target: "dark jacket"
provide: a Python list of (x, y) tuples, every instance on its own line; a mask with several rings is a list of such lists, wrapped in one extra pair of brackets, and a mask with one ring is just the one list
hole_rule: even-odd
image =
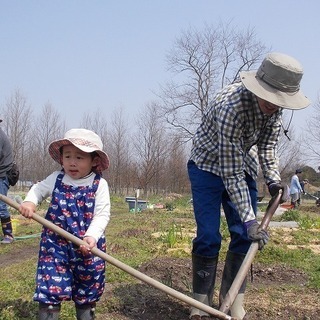
[(10, 142), (7, 136), (1, 128), (0, 129), (0, 178), (2, 178), (6, 176), (6, 172), (12, 167), (13, 160), (13, 156), (12, 147)]

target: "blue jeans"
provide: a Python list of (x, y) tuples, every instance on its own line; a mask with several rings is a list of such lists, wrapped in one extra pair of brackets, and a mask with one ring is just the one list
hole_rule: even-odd
[[(234, 205), (231, 201), (225, 188), (221, 177), (210, 172), (199, 169), (193, 161), (188, 161), (188, 173), (191, 184), (194, 212), (197, 228), (197, 232), (196, 237), (193, 241), (193, 253), (201, 256), (212, 257), (218, 255), (221, 247), (221, 242), (222, 238), (220, 232), (221, 206), (222, 205), (225, 215), (231, 239), (229, 246), (229, 250), (236, 253), (246, 254), (252, 242), (248, 239), (246, 230)], [(257, 190), (256, 183), (250, 175), (246, 174), (246, 180), (249, 190), (253, 209), (256, 215), (257, 209)]]
[[(7, 196), (8, 191), (9, 189), (9, 185), (7, 177), (3, 177), (5, 178), (0, 178), (0, 194)], [(0, 201), (0, 216), (1, 220), (5, 219), (10, 217), (10, 213), (9, 213), (7, 205), (2, 201)]]

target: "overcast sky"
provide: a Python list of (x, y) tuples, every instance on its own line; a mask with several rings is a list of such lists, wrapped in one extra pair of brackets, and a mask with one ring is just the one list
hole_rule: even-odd
[[(258, 39), (273, 50), (291, 55), (300, 61), (305, 71), (302, 86), (304, 93), (313, 101), (317, 100), (320, 87), (319, 76), (319, 57), (320, 5), (318, 0), (301, 1), (289, 0), (250, 1), (200, 0), (107, 0), (103, 1), (63, 0), (50, 1), (12, 0), (0, 0), (0, 105), (3, 106), (12, 93), (18, 88), (27, 98), (28, 102), (37, 113), (48, 101), (62, 114), (66, 114), (68, 128), (79, 125), (83, 113), (99, 108), (104, 111), (106, 118), (117, 107), (123, 107), (126, 113), (136, 114), (149, 102), (155, 98), (154, 93), (170, 76), (166, 69), (165, 55), (172, 47), (174, 39), (190, 27), (201, 29), (204, 25), (230, 21), (242, 31), (250, 27), (255, 29)], [(294, 117), (295, 126), (302, 127), (308, 117), (312, 116), (313, 109), (310, 107), (301, 111), (297, 111)]]

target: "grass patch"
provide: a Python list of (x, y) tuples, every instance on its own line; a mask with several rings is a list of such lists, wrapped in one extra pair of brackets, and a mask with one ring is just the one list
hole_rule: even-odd
[(305, 272), (309, 277), (309, 286), (313, 288), (320, 289), (320, 256), (314, 253), (309, 249), (299, 249), (289, 250), (272, 244), (267, 246), (263, 249), (263, 253), (256, 255), (256, 261), (270, 265), (279, 264), (279, 262), (288, 266), (299, 269)]
[(287, 210), (281, 215), (279, 220), (282, 221), (298, 221), (300, 217), (300, 214), (298, 210), (292, 209), (288, 209), (290, 210)]
[[(160, 197), (155, 197), (149, 201), (153, 203), (171, 203), (173, 208), (146, 210), (135, 214), (128, 211), (128, 205), (123, 197), (112, 196), (112, 212), (111, 219), (106, 231), (107, 245), (107, 253), (116, 259), (136, 269), (154, 259), (163, 257), (176, 258), (190, 258), (192, 242), (195, 232), (195, 222), (189, 196), (181, 197), (173, 197), (168, 200)], [(35, 283), (35, 277), (39, 239), (38, 235), (43, 227), (36, 222), (23, 218), (15, 213), (13, 217), (19, 221), (15, 235), (21, 237), (20, 241), (15, 241), (12, 245), (0, 246), (0, 256), (5, 256), (12, 260), (2, 268), (0, 280), (0, 320), (36, 319), (37, 304), (32, 301)], [(278, 219), (282, 221), (297, 221), (299, 228), (290, 231), (279, 228), (272, 230), (270, 241), (263, 251), (257, 254), (255, 261), (267, 266), (277, 264), (283, 264), (301, 270), (309, 276), (309, 286), (315, 289), (320, 290), (320, 255), (307, 248), (298, 247), (314, 243), (319, 245), (320, 215), (314, 210), (319, 208), (303, 207), (303, 205), (297, 210), (288, 210)], [(118, 288), (124, 288), (128, 285), (137, 283), (137, 279), (108, 263), (107, 270), (107, 283)], [(226, 253), (229, 241), (229, 233), (225, 218), (221, 216), (221, 225), (220, 230), (222, 237), (221, 260)], [(75, 319), (74, 307), (72, 302), (62, 303), (61, 319)], [(118, 297), (112, 296), (98, 306), (100, 311), (111, 310), (121, 303)], [(21, 259), (13, 259), (18, 251), (22, 253), (30, 247), (35, 248), (34, 252)], [(174, 270), (169, 270), (166, 284), (171, 286)], [(47, 203), (43, 203), (39, 212), (43, 216)], [(186, 287), (190, 287), (191, 279), (184, 279)], [(288, 249), (288, 244), (297, 246), (297, 249)], [(291, 238), (286, 242), (287, 237)], [(288, 287), (292, 284), (288, 283)]]

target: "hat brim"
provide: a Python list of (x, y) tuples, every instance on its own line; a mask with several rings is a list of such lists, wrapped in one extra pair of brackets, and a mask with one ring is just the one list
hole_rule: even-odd
[(49, 146), (49, 153), (53, 160), (62, 165), (61, 161), (61, 157), (60, 148), (63, 146), (69, 145), (73, 145), (84, 152), (89, 153), (95, 152), (97, 153), (99, 157), (98, 161), (97, 170), (99, 172), (101, 172), (105, 170), (109, 167), (109, 158), (107, 154), (105, 152), (92, 147), (93, 146), (87, 146), (76, 143), (71, 139), (61, 139), (59, 140), (53, 141)]
[(286, 109), (297, 110), (302, 109), (307, 107), (311, 102), (302, 92), (301, 90), (293, 93), (280, 91), (272, 87), (262, 80), (256, 75), (257, 71), (240, 71), (240, 77), (243, 84), (249, 91), (253, 93), (260, 98), (280, 107)]

